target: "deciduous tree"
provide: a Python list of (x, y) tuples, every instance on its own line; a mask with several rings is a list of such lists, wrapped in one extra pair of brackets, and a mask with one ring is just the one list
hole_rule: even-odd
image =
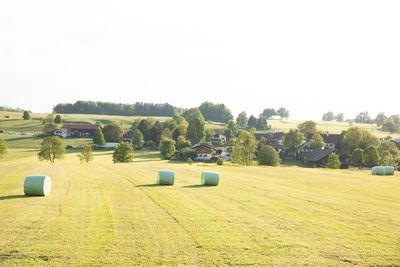
[(61, 137), (55, 136), (51, 136), (44, 139), (43, 140), (41, 144), (39, 153), (38, 154), (39, 160), (43, 161), (44, 160), (51, 161), (49, 162), (54, 163), (56, 159), (61, 159), (64, 155), (65, 151), (63, 143), (60, 138)]
[(323, 139), (321, 135), (319, 133), (315, 133), (312, 138), (310, 142), (310, 145), (311, 149), (320, 149), (326, 146), (326, 144)]
[(242, 131), (240, 134), (232, 151), (232, 158), (233, 162), (243, 165), (251, 165), (253, 159), (255, 155), (256, 147), (257, 149), (256, 140), (254, 136), (251, 132), (246, 131)]

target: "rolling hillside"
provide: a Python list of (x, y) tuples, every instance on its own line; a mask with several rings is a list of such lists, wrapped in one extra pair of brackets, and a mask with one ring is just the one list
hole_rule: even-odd
[[(79, 163), (76, 154), (68, 154), (65, 159), (54, 164), (39, 162), (35, 156), (4, 161), (0, 161), (0, 266), (40, 266), (44, 264), (53, 266), (80, 265), (93, 266), (120, 265), (170, 265), (210, 266), (215, 265), (328, 266), (396, 266), (400, 261), (399, 233), (400, 221), (400, 174), (390, 177), (371, 176), (369, 171), (346, 170), (307, 169), (295, 167), (243, 167), (196, 164), (192, 165), (173, 163), (160, 160), (158, 152), (136, 152), (134, 164), (112, 164), (110, 152), (97, 153), (93, 162), (88, 164)], [(50, 175), (53, 180), (53, 190), (49, 197), (24, 197), (22, 187), (24, 176), (38, 173)], [(204, 168), (221, 172), (221, 184), (216, 187), (199, 187), (200, 173)], [(154, 186), (156, 174), (159, 169), (172, 169), (177, 175), (175, 186)]]

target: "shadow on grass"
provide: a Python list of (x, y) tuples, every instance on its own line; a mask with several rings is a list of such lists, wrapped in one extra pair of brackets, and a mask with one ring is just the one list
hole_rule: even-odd
[(285, 167), (309, 167), (306, 165), (302, 162), (298, 160), (288, 159), (284, 160), (283, 159), (280, 166)]
[(156, 151), (144, 150), (138, 150), (134, 152), (135, 154), (135, 161), (138, 162), (145, 162), (158, 161), (162, 160), (160, 154), (155, 152)]
[(0, 201), (4, 200), (17, 199), (28, 198), (31, 196), (21, 195), (10, 195), (6, 196), (0, 196)]
[(143, 184), (141, 185), (136, 185), (136, 187), (146, 188), (147, 187), (169, 187), (174, 185), (166, 185), (150, 184)]
[(183, 165), (183, 164), (190, 165), (185, 161), (179, 160), (173, 159), (172, 159), (168, 161), (168, 164), (176, 164)]
[(182, 188), (203, 188), (216, 187), (214, 186), (202, 185), (196, 184), (198, 185), (192, 185), (182, 186)]

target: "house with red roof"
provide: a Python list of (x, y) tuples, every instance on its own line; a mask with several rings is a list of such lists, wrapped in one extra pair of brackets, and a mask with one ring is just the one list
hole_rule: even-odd
[(91, 124), (65, 124), (61, 127), (62, 128), (54, 133), (54, 134), (59, 136), (63, 138), (70, 137), (86, 137), (93, 136), (95, 132), (100, 126)]

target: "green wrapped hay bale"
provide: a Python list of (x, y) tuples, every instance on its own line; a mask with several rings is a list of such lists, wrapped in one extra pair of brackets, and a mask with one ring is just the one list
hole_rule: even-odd
[(219, 183), (219, 178), (220, 176), (218, 172), (208, 171), (203, 171), (201, 175), (201, 185), (206, 186), (217, 186)]
[(372, 175), (385, 175), (386, 172), (384, 167), (382, 166), (376, 166), (372, 168)]
[(24, 191), (25, 195), (30, 196), (47, 196), (50, 194), (52, 186), (51, 179), (49, 176), (39, 175), (37, 176), (29, 176), (25, 178), (24, 187)]
[(385, 171), (385, 175), (394, 175), (395, 171), (394, 167), (392, 166), (384, 166)]
[(175, 172), (168, 170), (160, 170), (158, 174), (158, 178), (157, 183), (159, 185), (172, 185), (174, 184)]

